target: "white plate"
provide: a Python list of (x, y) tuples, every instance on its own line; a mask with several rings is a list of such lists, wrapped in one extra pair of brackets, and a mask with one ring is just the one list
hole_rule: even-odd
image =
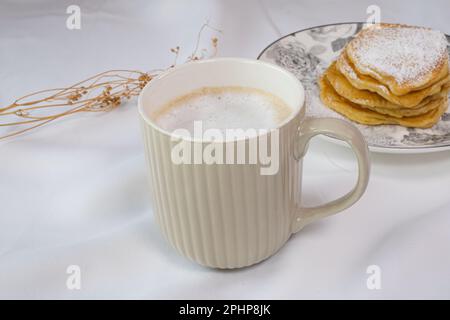
[[(314, 27), (295, 32), (279, 39), (271, 44), (261, 52), (258, 58), (281, 66), (294, 73), (303, 84), (307, 93), (307, 115), (314, 117), (334, 117), (350, 121), (337, 113), (325, 107), (320, 100), (317, 79), (328, 66), (340, 53), (343, 48), (362, 28), (365, 23), (340, 23)], [(360, 130), (368, 143), (370, 150), (374, 152), (391, 153), (426, 153), (446, 150), (450, 150), (450, 112), (448, 111), (434, 127), (427, 129), (420, 129), (406, 128), (394, 125), (368, 126), (354, 123)], [(344, 143), (336, 138), (324, 137), (329, 140), (340, 144)], [(450, 36), (447, 35), (447, 39), (450, 47)]]

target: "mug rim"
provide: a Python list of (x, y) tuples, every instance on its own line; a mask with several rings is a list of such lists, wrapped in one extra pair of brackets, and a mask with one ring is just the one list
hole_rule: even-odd
[(144, 87), (139, 94), (138, 99), (138, 111), (141, 118), (148, 125), (160, 133), (170, 137), (191, 142), (209, 143), (213, 141), (206, 139), (199, 139), (193, 136), (178, 135), (163, 128), (156, 124), (156, 122), (144, 113), (143, 98), (144, 93), (152, 88), (156, 82), (167, 77), (181, 69), (191, 67), (193, 63), (198, 64), (214, 63), (224, 61), (244, 63), (258, 65), (271, 68), (286, 75), (297, 83), (300, 94), (300, 105), (297, 109), (292, 111), (292, 114), (274, 128), (269, 129), (263, 133), (258, 133), (256, 136), (239, 138), (231, 140), (216, 141), (214, 142), (225, 143), (246, 140), (259, 137), (280, 129), (285, 126), (298, 116), (305, 109), (305, 90), (303, 85), (299, 79), (293, 74), (280, 66), (267, 62), (261, 60), (245, 58), (223, 57), (202, 60), (190, 61), (170, 68), (150, 80)]

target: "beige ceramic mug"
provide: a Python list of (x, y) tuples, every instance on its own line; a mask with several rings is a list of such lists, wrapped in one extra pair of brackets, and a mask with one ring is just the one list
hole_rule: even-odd
[[(327, 118), (305, 118), (305, 91), (297, 78), (280, 67), (260, 61), (235, 58), (219, 58), (184, 64), (173, 68), (153, 79), (141, 92), (138, 103), (142, 126), (154, 211), (162, 232), (171, 245), (183, 255), (205, 266), (221, 268), (236, 268), (252, 265), (274, 254), (295, 233), (308, 223), (346, 209), (357, 201), (365, 191), (369, 177), (370, 165), (367, 146), (360, 132), (352, 125), (342, 120)], [(283, 99), (294, 111), (289, 118), (266, 135), (271, 136), (277, 131), (278, 170), (272, 174), (261, 174), (263, 164), (180, 164), (172, 162), (171, 151), (180, 140), (200, 149), (211, 142), (185, 137), (176, 137), (158, 126), (152, 117), (167, 102), (199, 87), (241, 86), (261, 89)], [(339, 199), (317, 207), (308, 208), (301, 206), (302, 158), (306, 151), (309, 139), (318, 134), (324, 134), (344, 140), (352, 147), (358, 162), (358, 179), (354, 189)], [(222, 144), (230, 146), (239, 142), (223, 140)], [(243, 140), (247, 147), (256, 136)]]

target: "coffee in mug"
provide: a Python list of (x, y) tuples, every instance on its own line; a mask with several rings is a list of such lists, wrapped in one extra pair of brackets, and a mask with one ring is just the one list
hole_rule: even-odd
[(246, 87), (229, 86), (225, 87), (203, 87), (192, 91), (176, 98), (165, 104), (158, 112), (152, 116), (156, 124), (169, 132), (182, 128), (186, 129), (193, 134), (194, 122), (201, 121), (204, 129), (217, 129), (223, 131), (227, 129), (271, 129), (275, 128), (287, 118), (293, 111), (282, 99), (268, 92), (256, 88)]
[[(164, 236), (179, 253), (202, 265), (219, 268), (236, 268), (252, 265), (269, 257), (282, 247), (291, 235), (316, 220), (344, 210), (359, 200), (367, 187), (370, 165), (367, 145), (359, 131), (349, 122), (332, 118), (310, 118), (305, 115), (305, 94), (303, 86), (295, 76), (280, 67), (261, 61), (236, 58), (220, 58), (193, 62), (174, 67), (149, 82), (141, 92), (138, 101), (154, 214)], [(341, 198), (316, 207), (305, 207), (302, 203), (302, 162), (309, 140), (320, 133), (346, 141), (355, 153), (358, 164), (358, 179), (354, 188)], [(267, 154), (276, 165), (267, 169)], [(254, 146), (258, 147), (257, 156), (251, 152)], [(244, 157), (239, 157), (239, 150), (244, 151)], [(234, 136), (225, 135), (233, 130)]]

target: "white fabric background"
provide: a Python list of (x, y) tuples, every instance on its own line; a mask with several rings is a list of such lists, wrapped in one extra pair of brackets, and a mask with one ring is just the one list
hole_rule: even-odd
[[(275, 256), (256, 266), (234, 271), (219, 271), (201, 267), (180, 256), (165, 242), (156, 225), (152, 213), (144, 167), (144, 157), (136, 106), (134, 101), (109, 114), (77, 115), (0, 144), (0, 298), (264, 298), (450, 298), (450, 152), (424, 155), (372, 155), (373, 165), (372, 176), (367, 192), (356, 205), (342, 213), (309, 226), (293, 237)], [(366, 20), (366, 7), (373, 1), (172, 1), (24, 1), (0, 0), (0, 106), (10, 103), (13, 98), (35, 90), (70, 84), (101, 71), (116, 68), (148, 70), (170, 65), (173, 58), (168, 49), (180, 45), (184, 57), (191, 52), (201, 25), (208, 19), (212, 25), (224, 31), (219, 37), (219, 55), (253, 57), (280, 35), (311, 26), (336, 22)], [(353, 185), (355, 165), (351, 152), (347, 149), (316, 139), (312, 144), (305, 162), (304, 199), (307, 204), (318, 204), (343, 194)], [(449, 1), (377, 1), (384, 21), (424, 25), (450, 33)], [(82, 30), (69, 31), (65, 25), (68, 4), (79, 4), (82, 11)], [(82, 289), (70, 291), (66, 287), (66, 268), (73, 264), (81, 266)], [(382, 273), (382, 290), (368, 290), (366, 268), (373, 264), (380, 266)], [(205, 36), (201, 46), (208, 47), (209, 36)]]

